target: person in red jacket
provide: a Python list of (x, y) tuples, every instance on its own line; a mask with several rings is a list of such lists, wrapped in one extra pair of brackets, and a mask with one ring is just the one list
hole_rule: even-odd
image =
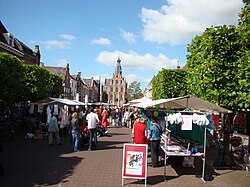
[(108, 125), (109, 127), (108, 117), (108, 113), (106, 109), (104, 109), (102, 113), (102, 125), (105, 130), (105, 133), (109, 132), (107, 130)]
[(137, 123), (136, 122), (133, 128), (134, 139), (134, 143), (136, 144), (147, 144), (147, 128), (146, 123), (148, 119), (145, 117), (141, 117)]

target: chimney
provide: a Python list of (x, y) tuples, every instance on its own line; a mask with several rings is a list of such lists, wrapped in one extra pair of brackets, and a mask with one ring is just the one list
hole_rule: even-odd
[(35, 45), (34, 53), (35, 52), (36, 53), (40, 53), (39, 49), (39, 45)]
[(181, 69), (180, 68), (180, 63), (178, 59), (177, 61), (177, 70)]
[(81, 72), (79, 70), (77, 73), (77, 77), (80, 77), (81, 79)]
[(40, 62), (40, 67), (44, 67), (44, 62)]

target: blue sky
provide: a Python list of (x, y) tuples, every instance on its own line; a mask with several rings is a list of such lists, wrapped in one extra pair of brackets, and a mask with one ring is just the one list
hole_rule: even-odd
[(163, 68), (171, 69), (176, 67), (179, 60), (181, 68), (186, 64), (187, 46), (196, 35), (200, 35), (209, 27), (218, 25), (231, 24), (238, 26), (238, 14), (243, 6), (242, 0), (132, 0), (44, 0), (40, 1), (28, 0), (0, 0), (0, 19), (8, 31), (33, 50), (35, 45), (40, 45), (40, 51), (42, 56), (41, 60), (47, 66), (58, 66), (65, 67), (68, 62), (70, 66), (70, 74), (76, 74), (78, 70), (82, 72), (82, 77), (109, 78), (113, 76), (118, 57), (120, 57), (123, 72), (123, 76), (128, 82), (137, 81), (141, 83), (141, 90), (145, 88), (154, 75)]

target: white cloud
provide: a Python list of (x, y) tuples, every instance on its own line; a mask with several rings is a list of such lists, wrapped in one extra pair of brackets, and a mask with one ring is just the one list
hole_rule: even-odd
[(73, 40), (76, 40), (76, 37), (72, 35), (68, 34), (60, 34), (59, 37), (63, 40), (55, 40), (41, 41), (39, 43), (46, 46), (44, 47), (47, 49), (57, 48), (64, 49), (70, 48), (71, 44)]
[(111, 41), (107, 38), (104, 38), (100, 37), (102, 38), (94, 39), (91, 41), (91, 44), (102, 45), (111, 45)]
[(76, 40), (76, 37), (72, 35), (68, 34), (62, 34), (61, 33), (60, 38), (71, 41)]
[(120, 29), (121, 34), (120, 34), (122, 38), (126, 41), (131, 44), (136, 42), (135, 37), (135, 35), (133, 33), (126, 31), (121, 28)]
[(98, 57), (96, 58), (97, 62), (108, 65), (112, 66), (116, 66), (116, 60), (120, 57), (123, 69), (124, 68), (130, 70), (138, 70), (149, 71), (153, 70), (158, 71), (162, 69), (163, 68), (171, 69), (176, 67), (177, 65), (177, 59), (170, 59), (164, 55), (162, 54), (155, 56), (149, 53), (143, 54), (145, 55), (140, 55), (133, 51), (130, 51), (127, 53), (120, 51), (115, 51), (111, 52), (107, 51), (102, 51), (104, 52), (99, 53)]
[(47, 49), (50, 49), (54, 47), (54, 48), (58, 48), (62, 49), (69, 48), (70, 44), (70, 42), (66, 41), (52, 40), (48, 40), (50, 41), (40, 41), (41, 44), (45, 45), (46, 50)]
[(133, 82), (136, 81), (141, 83), (141, 86), (146, 84), (146, 85), (152, 80), (149, 78), (141, 77), (137, 75), (133, 74), (129, 74), (125, 76), (126, 82), (127, 80), (128, 85)]
[(159, 44), (164, 43), (168, 43), (172, 45), (177, 45), (186, 42), (197, 35), (205, 31), (206, 28), (211, 27), (211, 25), (225, 25), (232, 24), (237, 25), (238, 21), (238, 13), (240, 12), (243, 5), (242, 0), (208, 0), (167, 0), (167, 5), (162, 6), (160, 10), (155, 10), (144, 8), (142, 8), (141, 13), (141, 19), (143, 23), (143, 28), (142, 33), (144, 40), (158, 43)]
[(67, 63), (68, 63), (70, 62), (66, 59), (56, 59), (54, 62), (56, 66), (61, 67), (66, 67)]

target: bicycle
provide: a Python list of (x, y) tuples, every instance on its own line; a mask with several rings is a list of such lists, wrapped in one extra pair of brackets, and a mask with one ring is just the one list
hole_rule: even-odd
[(238, 166), (243, 170), (246, 170), (248, 178), (250, 176), (249, 171), (250, 173), (250, 160), (249, 145), (247, 145), (243, 142), (249, 142), (249, 137), (244, 138), (242, 139), (241, 137), (237, 136), (230, 138), (230, 142), (232, 146), (232, 156), (234, 163)]

